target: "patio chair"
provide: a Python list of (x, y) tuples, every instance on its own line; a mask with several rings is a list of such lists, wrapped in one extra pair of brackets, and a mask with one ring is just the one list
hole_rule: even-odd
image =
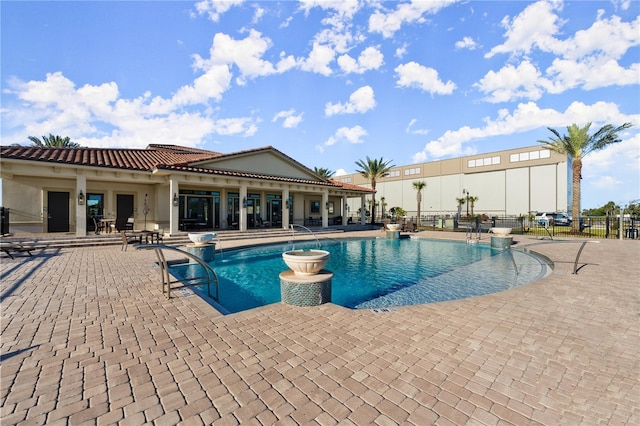
[(410, 219), (405, 223), (403, 231), (408, 232), (414, 232), (416, 231), (416, 227), (412, 220)]
[(12, 242), (0, 242), (0, 250), (8, 255), (12, 259), (14, 259), (12, 253), (26, 253), (30, 256), (32, 256), (31, 250), (32, 252), (35, 248), (34, 247), (24, 246), (18, 243)]
[(95, 234), (99, 234), (101, 231), (105, 231), (105, 226), (104, 222), (97, 220), (96, 217), (93, 217), (93, 219), (95, 230)]
[(121, 250), (126, 251), (129, 244), (136, 244), (140, 243), (140, 238), (139, 236), (127, 235), (125, 230), (121, 230), (120, 232), (122, 240), (122, 245)]

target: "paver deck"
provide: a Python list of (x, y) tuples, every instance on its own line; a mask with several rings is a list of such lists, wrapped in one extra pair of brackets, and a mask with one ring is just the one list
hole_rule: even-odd
[[(152, 252), (106, 247), (48, 250), (33, 257), (2, 258), (0, 262), (1, 291), (0, 421), (2, 425), (19, 424), (246, 424), (385, 425), (474, 424), (615, 425), (640, 424), (640, 305), (639, 300), (640, 242), (609, 240), (585, 246), (578, 275), (571, 274), (578, 243), (548, 243), (517, 236), (518, 246), (529, 246), (557, 263), (554, 272), (546, 279), (500, 293), (458, 301), (403, 307), (392, 312), (354, 311), (331, 304), (304, 308), (276, 304), (223, 317), (198, 297), (178, 293), (169, 301), (162, 294)], [(426, 237), (461, 237), (453, 234), (423, 232)]]

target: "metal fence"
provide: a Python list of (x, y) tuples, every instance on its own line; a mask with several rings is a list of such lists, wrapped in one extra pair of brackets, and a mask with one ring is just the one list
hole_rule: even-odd
[[(640, 217), (623, 217), (621, 226), (619, 217), (586, 217), (580, 218), (579, 231), (573, 231), (572, 226), (559, 225), (543, 221), (513, 216), (497, 216), (466, 219), (462, 216), (459, 220), (453, 215), (446, 216), (422, 216), (419, 227), (421, 229), (439, 229), (458, 232), (466, 232), (471, 226), (474, 230), (479, 226), (482, 232), (488, 232), (491, 227), (501, 227), (512, 228), (512, 234), (545, 237), (609, 238), (619, 239), (621, 229), (623, 239), (639, 239)], [(413, 223), (417, 223), (415, 217), (408, 217), (404, 220), (412, 219)]]

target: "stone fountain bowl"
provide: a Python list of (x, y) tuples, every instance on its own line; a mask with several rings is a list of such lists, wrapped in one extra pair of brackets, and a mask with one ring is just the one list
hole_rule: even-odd
[(513, 228), (499, 227), (494, 227), (490, 229), (492, 233), (499, 237), (504, 237), (508, 236), (511, 232)]
[(218, 234), (209, 232), (205, 232), (203, 233), (189, 233), (188, 236), (191, 241), (197, 246), (203, 246), (209, 244), (212, 240), (212, 239)]
[(387, 224), (386, 226), (388, 230), (393, 231), (399, 231), (401, 228), (401, 224), (394, 223), (392, 224)]
[(317, 274), (327, 263), (330, 257), (330, 252), (323, 250), (317, 250), (293, 250), (285, 252), (282, 255), (284, 261), (289, 268), (293, 271), (295, 275), (299, 275), (308, 276)]

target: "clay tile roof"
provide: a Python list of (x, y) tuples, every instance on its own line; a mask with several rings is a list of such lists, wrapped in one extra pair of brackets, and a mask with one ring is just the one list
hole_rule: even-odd
[(95, 148), (72, 148), (25, 146), (0, 146), (0, 158), (15, 159), (85, 166), (102, 167), (146, 171), (151, 171), (161, 164), (187, 164), (191, 162), (204, 160), (221, 156), (221, 154), (216, 152), (180, 147), (175, 147), (181, 149), (172, 149), (173, 146), (162, 146), (158, 145), (145, 149)]
[(279, 176), (264, 175), (247, 171), (236, 171), (220, 170), (199, 167), (198, 162), (219, 158), (225, 158), (270, 150), (274, 151), (293, 162), (313, 173), (312, 171), (285, 154), (270, 146), (240, 151), (228, 154), (194, 148), (171, 145), (161, 145), (151, 144), (145, 149), (99, 148), (82, 148), (23, 146), (0, 146), (0, 158), (94, 167), (100, 167), (151, 172), (155, 170), (171, 170), (204, 174), (239, 177), (286, 182), (301, 183), (333, 187), (341, 187), (349, 190), (363, 192), (374, 192), (369, 189), (332, 180), (326, 181), (311, 179), (291, 178)]

